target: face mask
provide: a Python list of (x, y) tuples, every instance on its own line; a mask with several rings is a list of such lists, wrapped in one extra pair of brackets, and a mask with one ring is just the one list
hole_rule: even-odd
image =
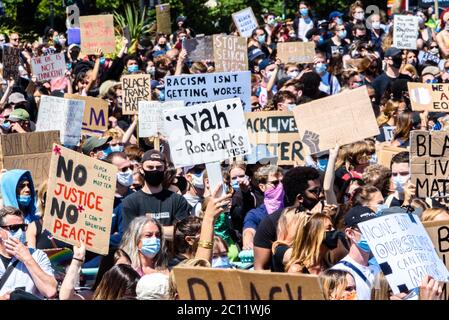
[(231, 268), (232, 266), (227, 256), (223, 256), (225, 257), (221, 257), (213, 258), (212, 261), (212, 268)]
[(159, 238), (155, 237), (150, 237), (152, 238), (143, 238), (142, 241), (142, 247), (140, 250), (144, 255), (151, 258), (155, 256), (160, 251), (161, 245), (161, 241)]
[(273, 74), (272, 70), (271, 72), (266, 73), (266, 75), (267, 79), (271, 79), (271, 78)]
[(360, 249), (366, 253), (370, 253), (371, 251), (367, 241), (363, 235), (362, 233), (360, 240), (355, 244), (360, 248)]
[(407, 62), (407, 63), (412, 65), (416, 65), (416, 61), (417, 62), (415, 59), (409, 59)]
[(288, 104), (287, 109), (288, 107), (288, 111), (291, 111), (289, 112), (293, 111), (293, 110), (296, 106), (296, 104)]
[(127, 69), (129, 73), (131, 73), (135, 72), (139, 70), (139, 66), (137, 65), (132, 65), (127, 68)]
[(61, 45), (65, 45), (66, 41), (66, 39), (64, 38), (60, 39), (59, 38), (59, 42)]
[(16, 232), (12, 232), (12, 231), (9, 232), (9, 236), (18, 240), (22, 243), (24, 244), (26, 241), (26, 234), (22, 229), (18, 229)]
[(328, 158), (318, 158), (317, 161), (317, 165), (318, 169), (324, 172), (326, 171), (327, 166), (328, 162)]
[(124, 151), (124, 147), (121, 145), (113, 145), (115, 146), (110, 146), (111, 152), (122, 152)]
[(26, 207), (30, 204), (31, 200), (31, 195), (19, 195), (18, 201), (19, 205), (19, 206)]
[(434, 55), (438, 55), (439, 53), (439, 49), (437, 48), (432, 48), (429, 52)]
[(420, 16), (419, 15), (418, 20), (420, 26), (424, 24), (424, 18)]
[(384, 204), (380, 204), (376, 206), (376, 214), (381, 215), (383, 210), (385, 210), (389, 208), (388, 205)]
[(294, 79), (292, 78), (296, 78), (299, 74), (299, 73), (298, 71), (295, 71), (287, 73), (288, 77)]
[(355, 290), (350, 293), (342, 297), (340, 300), (357, 300), (357, 292)]
[(316, 67), (315, 65), (315, 70), (318, 74), (322, 74), (325, 73), (327, 69), (327, 65), (324, 63), (317, 63)]
[(395, 188), (398, 193), (404, 193), (404, 188), (407, 182), (410, 178), (410, 175), (403, 176), (399, 175), (392, 177)]
[(360, 20), (364, 20), (364, 13), (356, 13), (354, 16), (355, 19)]
[(339, 232), (338, 230), (335, 230), (331, 231), (326, 231), (325, 235), (325, 239), (323, 240), (323, 244), (330, 250), (331, 250), (335, 249), (338, 245)]
[(150, 171), (144, 170), (144, 177), (146, 182), (151, 186), (156, 187), (160, 185), (163, 181), (164, 177), (164, 171), (154, 170)]
[(372, 29), (379, 30), (380, 28), (380, 22), (375, 21), (377, 22), (372, 22)]
[(199, 173), (201, 174), (192, 174), (192, 184), (195, 188), (200, 189), (204, 189), (205, 187), (204, 185), (203, 172)]
[(106, 60), (104, 57), (101, 57), (100, 60), (100, 65), (104, 65)]
[(308, 12), (310, 11), (306, 8), (304, 9), (300, 9), (300, 14), (303, 16), (308, 16)]
[(161, 101), (165, 101), (165, 92), (162, 90), (160, 90), (159, 93), (159, 100)]
[(276, 210), (284, 208), (284, 196), (285, 194), (282, 183), (279, 183), (276, 187), (268, 189), (264, 194), (264, 203), (266, 207), (268, 214), (272, 214)]
[(398, 57), (393, 58), (393, 67), (399, 69), (401, 67), (402, 63), (402, 59), (400, 56)]
[(238, 180), (232, 180), (232, 181), (231, 185), (234, 191), (236, 191), (240, 189)]
[(318, 41), (318, 44), (323, 44), (324, 43), (324, 39), (321, 35)]
[(132, 185), (133, 181), (133, 171), (130, 169), (129, 169), (125, 172), (121, 172), (121, 171), (117, 173), (117, 182), (123, 186), (128, 187)]
[(5, 130), (9, 130), (11, 126), (10, 122), (5, 122), (0, 126)]
[(336, 21), (337, 25), (342, 25), (343, 24), (343, 20), (339, 17), (337, 19), (336, 17), (335, 23)]
[(257, 37), (259, 43), (262, 44), (264, 44), (266, 40), (266, 39), (265, 35), (260, 35), (259, 37), (258, 35), (258, 39)]
[(112, 151), (111, 146), (108, 146), (108, 147), (102, 150), (103, 155), (98, 159), (103, 160), (111, 153), (112, 153)]
[(346, 30), (342, 30), (338, 32), (338, 35), (340, 39), (345, 39), (347, 35), (347, 34)]
[(151, 66), (147, 68), (146, 72), (151, 75), (154, 76), (155, 72), (155, 67), (153, 66)]
[(318, 204), (319, 200), (315, 200), (315, 199), (312, 200), (304, 196), (302, 201), (302, 205), (304, 209), (310, 210), (312, 209)]
[(268, 24), (272, 26), (274, 26), (276, 23), (274, 18), (272, 18), (268, 20)]

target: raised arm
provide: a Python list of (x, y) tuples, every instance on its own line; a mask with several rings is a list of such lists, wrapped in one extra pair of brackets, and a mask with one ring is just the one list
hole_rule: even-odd
[(183, 48), (179, 54), (179, 55), (176, 67), (175, 74), (176, 75), (181, 75), (182, 73), (182, 69), (184, 65), (185, 60), (187, 56), (187, 51)]
[(100, 65), (100, 57), (101, 57), (103, 53), (101, 48), (97, 48), (96, 51), (95, 55), (96, 57), (94, 68), (92, 73), (92, 77), (90, 78), (85, 90), (87, 95), (87, 93), (95, 82), (98, 76)]
[(329, 158), (324, 180), (323, 187), (326, 201), (328, 205), (338, 205), (337, 199), (334, 190), (335, 167), (336, 160), (338, 155), (339, 145), (337, 144), (334, 148), (329, 150)]

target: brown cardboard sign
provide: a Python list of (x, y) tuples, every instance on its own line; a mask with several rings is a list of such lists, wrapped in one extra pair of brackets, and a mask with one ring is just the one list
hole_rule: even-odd
[(212, 60), (214, 56), (213, 40), (213, 36), (198, 36), (191, 39), (185, 39), (183, 42), (183, 48), (188, 52), (188, 57), (191, 61), (195, 61)]
[(388, 168), (390, 168), (391, 164), (391, 159), (397, 154), (404, 151), (409, 151), (405, 148), (394, 147), (385, 143), (383, 143), (376, 146), (377, 163), (384, 166)]
[(213, 44), (215, 68), (215, 72), (248, 71), (248, 64), (247, 43), (246, 38), (242, 37), (222, 35), (223, 34), (213, 35)]
[(284, 63), (312, 63), (315, 55), (315, 42), (281, 42), (277, 44), (277, 57)]
[(20, 76), (19, 72), (20, 58), (20, 49), (12, 47), (13, 46), (3, 46), (3, 56), (2, 60), (3, 66), (3, 79), (8, 80), (12, 77), (16, 82)]
[(433, 84), (408, 82), (408, 88), (410, 99), (411, 104), (414, 111), (422, 111), (424, 110), (436, 112), (449, 112), (449, 84), (444, 83), (437, 83)]
[(93, 15), (89, 16), (80, 16), (80, 23), (81, 47), (82, 54), (86, 54), (88, 55), (95, 54), (97, 48), (101, 48), (104, 54), (114, 53), (116, 45), (115, 40), (113, 19), (113, 15)]
[(156, 14), (157, 28), (157, 32), (166, 33), (164, 34), (170, 35), (171, 33), (171, 27), (170, 8), (170, 4), (166, 4), (156, 5)]
[(86, 96), (82, 96), (75, 94), (65, 94), (64, 98), (71, 99), (85, 100), (85, 106), (82, 125), (82, 134), (91, 135), (102, 135), (108, 128), (109, 111), (108, 107), (108, 103), (103, 99)]
[(134, 74), (132, 75), (126, 75), (122, 77), (123, 103), (123, 114), (126, 115), (134, 114), (138, 114), (138, 101), (151, 101), (151, 75), (147, 74)]

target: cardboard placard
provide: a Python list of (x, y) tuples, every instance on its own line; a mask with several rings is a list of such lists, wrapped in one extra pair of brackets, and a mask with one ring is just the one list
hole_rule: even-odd
[(247, 43), (246, 38), (242, 37), (230, 36), (219, 34), (213, 36), (213, 59), (215, 63), (215, 72), (221, 72), (248, 71), (248, 64)]
[(425, 274), (432, 276), (435, 280), (442, 281), (449, 281), (449, 272), (443, 262), (438, 256), (431, 240), (420, 220), (418, 216), (412, 214), (402, 213), (395, 213), (380, 216), (358, 224), (359, 228), (367, 241), (370, 248), (389, 284), (394, 294), (410, 290), (419, 287)]
[(59, 53), (55, 54), (38, 57), (34, 57), (31, 62), (32, 70), (33, 75), (35, 75), (38, 81), (44, 81), (62, 77), (64, 77), (66, 70), (66, 64), (65, 60), (64, 53)]
[(415, 111), (420, 111), (425, 110), (437, 112), (449, 112), (449, 84), (435, 83), (437, 84), (417, 83), (408, 82), (408, 87), (412, 109)]
[(115, 166), (71, 150), (54, 143), (52, 150), (46, 205), (44, 217), (44, 227), (57, 239), (73, 245), (79, 245), (80, 237), (84, 238), (86, 249), (99, 254), (106, 255), (109, 251), (109, 242), (115, 191), (117, 170)]
[(197, 104), (210, 102), (237, 97), (241, 99), (244, 110), (247, 112), (251, 112), (251, 104), (250, 100), (251, 94), (251, 71), (246, 71), (242, 72), (230, 72), (172, 76), (165, 77), (165, 91), (166, 101), (180, 100), (184, 101), (186, 106)]
[(265, 144), (271, 155), (277, 155), (278, 160), (277, 165), (303, 165), (305, 160), (302, 141), (300, 141), (298, 131), (294, 117), (293, 112), (271, 111), (265, 111), (263, 112), (253, 112), (245, 113), (247, 127), (252, 149), (260, 144)]
[(247, 8), (232, 14), (232, 18), (236, 26), (239, 33), (242, 37), (250, 38), (253, 31), (255, 29), (258, 27), (258, 23), (256, 18), (251, 7)]
[(377, 148), (376, 149), (377, 163), (386, 167), (389, 168), (391, 167), (391, 159), (397, 154), (404, 151), (409, 151), (405, 148), (394, 147), (384, 143), (382, 143), (375, 147)]
[(312, 63), (315, 55), (315, 44), (312, 40), (312, 42), (281, 42), (277, 44), (277, 57), (284, 63)]
[(2, 59), (3, 67), (3, 79), (8, 80), (12, 78), (17, 82), (20, 76), (19, 70), (20, 60), (20, 49), (9, 46), (3, 46), (3, 55)]
[(173, 270), (177, 286), (178, 293), (181, 300), (324, 300), (324, 298), (319, 279), (316, 275), (293, 274), (258, 271), (245, 271), (229, 269), (217, 269), (201, 267), (176, 266)]
[(181, 108), (164, 111), (164, 129), (168, 136), (168, 140), (170, 147), (171, 156), (175, 167), (180, 167), (204, 163), (220, 161), (238, 156), (243, 156), (250, 153), (251, 149), (242, 106), (240, 99), (234, 98), (195, 106), (187, 108)]
[(365, 139), (379, 135), (379, 130), (369, 96), (365, 86), (356, 89), (344, 91), (341, 93), (300, 105), (296, 107), (293, 111), (302, 142), (306, 145), (305, 150), (311, 154), (315, 154), (321, 152), (334, 148), (337, 143), (341, 146)]
[(400, 49), (417, 50), (417, 42), (419, 26), (419, 20), (417, 16), (401, 15), (395, 15), (394, 20), (393, 43), (393, 47)]
[(110, 54), (115, 52), (115, 47), (116, 47), (114, 31), (113, 15), (92, 15), (90, 16), (80, 16), (80, 23), (81, 49), (83, 54), (95, 54), (97, 48), (101, 48), (104, 54)]
[(163, 112), (166, 110), (184, 107), (184, 101), (171, 101), (162, 103), (158, 101), (139, 101), (139, 115), (138, 119), (139, 129), (139, 137), (151, 137), (160, 135), (166, 136), (167, 134), (163, 127)]
[(36, 132), (44, 131), (59, 130), (61, 143), (68, 146), (76, 146), (80, 141), (82, 124), (84, 113), (85, 101), (81, 100), (67, 99), (43, 95), (41, 98), (36, 126)]
[(64, 98), (71, 99), (76, 99), (85, 101), (85, 106), (83, 119), (82, 126), (82, 134), (91, 135), (102, 135), (108, 128), (109, 111), (108, 104), (105, 100), (88, 96), (82, 96), (75, 94), (65, 94)]
[(198, 36), (191, 39), (186, 39), (182, 42), (183, 48), (188, 52), (188, 58), (192, 61), (196, 61), (211, 60), (214, 58), (213, 37), (211, 36)]
[(0, 135), (0, 155), (1, 169), (5, 169), (9, 170), (16, 169), (21, 169), (28, 170), (31, 172), (35, 185), (40, 185), (44, 180), (48, 179), (49, 168), (50, 164), (51, 152), (53, 143), (60, 143), (59, 135), (59, 131), (48, 131), (46, 132), (16, 133), (12, 134)]
[(123, 104), (123, 115), (127, 115), (138, 114), (138, 105), (139, 101), (151, 101), (151, 75), (147, 74), (134, 74), (132, 75), (128, 75), (122, 76)]
[(156, 12), (157, 28), (157, 32), (161, 32), (166, 34), (169, 35), (171, 34), (171, 27), (170, 8), (170, 4), (166, 3), (167, 4), (156, 5)]

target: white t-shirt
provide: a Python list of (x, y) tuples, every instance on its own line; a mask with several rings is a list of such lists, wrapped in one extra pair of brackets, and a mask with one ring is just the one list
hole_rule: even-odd
[[(319, 90), (328, 94), (331, 95), (339, 93), (341, 91), (341, 87), (339, 83), (337, 78), (333, 75), (329, 75), (331, 74), (329, 72), (325, 72), (321, 78), (320, 87), (319, 85)], [(330, 83), (332, 82), (332, 93), (331, 91), (331, 87)]]
[(311, 29), (312, 29), (314, 25), (313, 20), (309, 18), (306, 21), (304, 18), (300, 18), (299, 20), (298, 27), (298, 38), (304, 41), (305, 42), (309, 41), (308, 40), (306, 37), (307, 32)]

